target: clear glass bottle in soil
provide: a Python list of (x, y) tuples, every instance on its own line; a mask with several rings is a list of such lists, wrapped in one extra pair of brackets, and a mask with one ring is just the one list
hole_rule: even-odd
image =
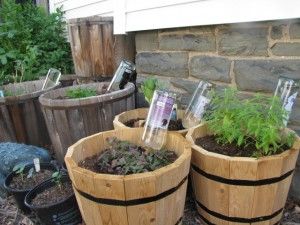
[(212, 96), (212, 92), (214, 89), (214, 85), (208, 82), (204, 81), (200, 81), (196, 89), (193, 94), (188, 106), (185, 111), (182, 122), (183, 126), (183, 127), (187, 129), (197, 125), (200, 123), (207, 108), (210, 102)]
[(296, 100), (300, 87), (300, 81), (299, 79), (295, 80), (290, 78), (284, 77), (280, 77), (275, 91), (274, 96), (276, 96), (280, 99), (282, 103), (282, 107), (286, 110), (287, 114), (287, 115), (284, 122), (286, 126), (287, 125), (292, 109), (293, 106)]
[(107, 91), (109, 91), (123, 89), (124, 87), (127, 83), (136, 79), (137, 78), (133, 76), (136, 76), (135, 69), (135, 65), (131, 62), (126, 60), (122, 60), (119, 65), (107, 89)]
[(171, 117), (174, 105), (176, 101), (176, 95), (177, 94), (165, 91), (155, 90), (150, 107), (144, 128), (142, 139), (144, 145), (155, 150), (159, 150), (163, 147), (166, 142), (166, 139), (168, 127)]

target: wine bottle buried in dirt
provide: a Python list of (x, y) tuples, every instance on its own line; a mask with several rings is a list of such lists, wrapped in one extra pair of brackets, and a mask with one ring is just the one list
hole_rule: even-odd
[(113, 77), (107, 89), (107, 91), (117, 90), (122, 89), (124, 89), (125, 85), (129, 82), (131, 82), (135, 83), (136, 77), (135, 65), (129, 61), (125, 60), (122, 60)]
[(142, 138), (144, 145), (150, 148), (157, 150), (161, 149), (166, 143), (167, 131), (176, 99), (176, 94), (174, 93), (163, 91), (155, 90), (150, 107), (147, 118)]
[(214, 85), (208, 82), (204, 81), (200, 81), (196, 89), (193, 94), (192, 98), (189, 103), (188, 106), (185, 111), (182, 122), (183, 126), (187, 129), (197, 125), (201, 122), (203, 116), (210, 102), (212, 96), (212, 92), (214, 88)]
[(287, 114), (285, 120), (284, 119), (284, 124), (287, 125), (291, 112), (300, 88), (300, 80), (294, 80), (290, 78), (284, 77), (280, 77), (275, 91), (274, 96), (276, 96), (280, 99), (282, 103), (282, 107), (286, 110)]

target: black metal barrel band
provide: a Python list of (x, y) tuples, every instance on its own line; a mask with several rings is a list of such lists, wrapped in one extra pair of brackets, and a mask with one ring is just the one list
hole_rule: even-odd
[(197, 165), (192, 164), (192, 169), (199, 174), (211, 180), (225, 184), (241, 186), (258, 186), (267, 185), (280, 182), (281, 181), (292, 175), (292, 174), (294, 170), (289, 171), (281, 176), (277, 177), (270, 178), (258, 180), (246, 180), (234, 179), (230, 179), (222, 177), (207, 173), (196, 166)]
[[(251, 218), (235, 217), (230, 217), (219, 213), (211, 210), (209, 209), (198, 201), (197, 199), (196, 202), (197, 206), (198, 206), (207, 213), (219, 219), (231, 222), (242, 223), (253, 223), (265, 221), (273, 219), (275, 217), (280, 214), (283, 210), (283, 208), (282, 208), (270, 215), (263, 216)], [(201, 215), (199, 214), (202, 219), (208, 222), (209, 225), (213, 225), (214, 224), (210, 222)]]
[(183, 178), (183, 179), (178, 185), (166, 191), (154, 196), (142, 198), (140, 199), (125, 200), (121, 200), (102, 198), (98, 198), (91, 195), (80, 190), (79, 190), (73, 185), (77, 192), (82, 196), (91, 201), (101, 204), (111, 205), (118, 206), (132, 206), (136, 205), (145, 204), (152, 202), (157, 201), (170, 195), (177, 191), (187, 180), (187, 176)]

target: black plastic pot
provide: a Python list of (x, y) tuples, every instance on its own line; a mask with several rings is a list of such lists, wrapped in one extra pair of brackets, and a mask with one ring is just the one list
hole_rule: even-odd
[[(30, 190), (34, 188), (34, 185), (33, 187), (29, 189), (21, 190), (15, 189), (10, 187), (10, 183), (11, 183), (13, 177), (16, 175), (15, 172), (11, 172), (6, 178), (4, 184), (5, 189), (14, 196), (14, 198), (19, 208), (25, 213), (29, 213), (30, 211), (30, 209), (29, 208), (25, 206), (24, 201), (26, 195)], [(57, 170), (58, 168), (52, 164), (50, 163), (41, 163), (40, 165), (41, 169), (45, 169), (52, 170), (53, 172)], [(25, 175), (30, 169), (30, 168), (34, 167), (34, 164), (29, 164), (25, 166), (24, 171)], [(50, 176), (49, 179), (51, 178)]]
[[(63, 225), (76, 225), (82, 222), (81, 214), (80, 214), (74, 193), (73, 193), (65, 199), (63, 201), (53, 204), (37, 206), (32, 206), (32, 201), (37, 194), (41, 193), (51, 187), (55, 186), (56, 184), (53, 179), (46, 181), (37, 186), (26, 195), (25, 200), (25, 205), (35, 212), (38, 217), (43, 224), (50, 225), (54, 225), (58, 224)], [(67, 175), (63, 175), (61, 179), (63, 183), (64, 182), (71, 181)]]

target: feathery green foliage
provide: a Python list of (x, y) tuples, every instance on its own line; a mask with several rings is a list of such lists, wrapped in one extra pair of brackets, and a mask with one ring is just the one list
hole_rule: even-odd
[(209, 129), (214, 132), (217, 137), (218, 142), (222, 144), (235, 142), (239, 146), (244, 146), (253, 143), (259, 151), (253, 156), (256, 157), (277, 154), (284, 145), (292, 146), (295, 137), (294, 133), (284, 133), (284, 119), (286, 116), (286, 112), (282, 107), (280, 100), (276, 97), (270, 97), (259, 95), (246, 99), (240, 99), (236, 90), (232, 89), (225, 89), (223, 96), (214, 94), (212, 101), (213, 109), (206, 117)]

